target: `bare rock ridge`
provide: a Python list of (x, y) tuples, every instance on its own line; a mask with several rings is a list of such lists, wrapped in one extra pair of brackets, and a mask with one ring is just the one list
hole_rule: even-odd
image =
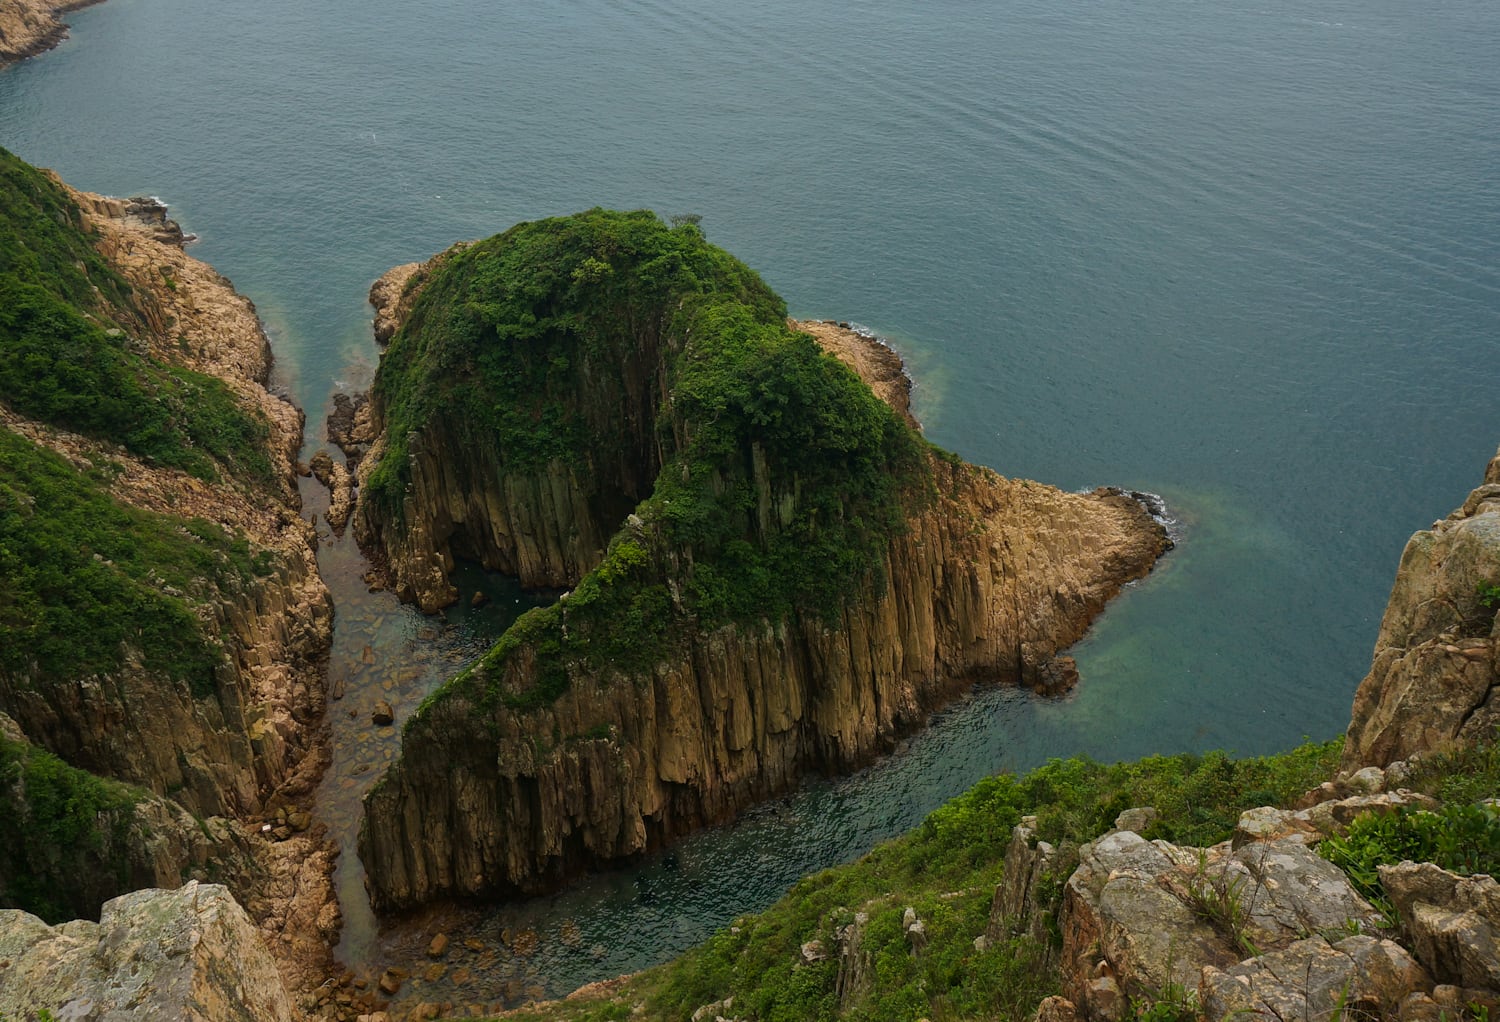
[[(562, 457), (507, 472), (504, 452), (461, 441), (466, 425), (438, 414), (404, 435), (405, 482), (398, 507), (369, 498), (369, 483), (392, 444), (389, 395), (414, 392), (391, 376), (378, 382), (373, 402), (380, 435), (364, 463), (356, 520), (360, 537), (385, 558), (401, 595), (433, 607), (453, 598), (445, 575), (456, 552), (520, 574), (524, 583), (576, 586), (560, 605), (520, 621), (483, 662), (446, 686), (405, 726), (402, 755), (367, 798), (360, 848), (375, 905), (388, 910), (451, 895), (501, 896), (546, 890), (580, 871), (643, 853), (786, 789), (808, 770), (845, 771), (868, 762), (977, 680), (1047, 685), (1055, 652), (1075, 641), (1120, 586), (1147, 573), (1168, 541), (1141, 505), (1113, 490), (1073, 495), (930, 453), (902, 419), (858, 405), (896, 444), (914, 442), (911, 471), (921, 480), (899, 524), (877, 541), (878, 570), (843, 593), (831, 615), (781, 609), (703, 626), (706, 611), (683, 611), (708, 573), (709, 543), (673, 546), (671, 516), (695, 505), (690, 495), (652, 478), (703, 480), (704, 494), (738, 493), (733, 510), (750, 542), (773, 548), (811, 498), (774, 433), (793, 415), (771, 419), (716, 453), (716, 468), (692, 460), (710, 427), (693, 418), (701, 380), (735, 378), (785, 354), (812, 368), (821, 356), (785, 324), (784, 307), (755, 280), (746, 286), (761, 312), (766, 349), (730, 376), (690, 376), (712, 362), (716, 308), (683, 324), (675, 311), (637, 316), (636, 334), (621, 351), (540, 349), (552, 366), (592, 358), (578, 372), (605, 385), (601, 425), (625, 437), (598, 475)], [(659, 579), (668, 636), (652, 647), (653, 619), (642, 617), (639, 643), (652, 651), (633, 658), (629, 635), (608, 660), (590, 658), (603, 640), (588, 615), (616, 579)], [(445, 275), (432, 271), (377, 294), (412, 302), (385, 359), (455, 358), (422, 333), (439, 323), (430, 292)], [(846, 330), (822, 323), (812, 331), (855, 367), (885, 366), (887, 394), (906, 395), (906, 384), (888, 379), (891, 353)], [(530, 239), (513, 233), (447, 257), (465, 273), (474, 259)], [(539, 231), (597, 230), (598, 212), (530, 227)], [(619, 280), (628, 268), (618, 262), (582, 271)], [(697, 234), (667, 239), (694, 257)]]
[[(291, 465), (301, 439), (301, 412), (266, 390), (271, 352), (252, 305), (210, 267), (183, 252), (180, 233), (152, 200), (123, 200), (72, 192), (99, 251), (134, 287), (135, 307), (143, 322), (135, 341), (164, 363), (185, 365), (226, 381), (239, 399), (258, 411), (270, 429), (266, 444), (272, 467), (271, 497), (257, 488), (207, 484), (180, 471), (156, 468), (118, 449), (106, 453), (118, 468), (111, 493), (127, 504), (163, 513), (202, 518), (237, 529), (272, 555), (270, 572), (254, 584), (224, 593), (208, 608), (215, 631), (228, 639), (229, 660), (217, 677), (213, 697), (201, 699), (142, 670), (35, 685), (28, 679), (0, 674), (0, 705), (30, 738), (74, 765), (149, 788), (202, 814), (243, 816), (259, 811), (269, 793), (292, 780), (310, 747), (323, 710), (321, 669), (331, 634), (331, 601), (316, 568), (311, 527), (300, 518)], [(97, 441), (32, 421), (0, 406), (0, 424), (86, 468), (102, 449)]]

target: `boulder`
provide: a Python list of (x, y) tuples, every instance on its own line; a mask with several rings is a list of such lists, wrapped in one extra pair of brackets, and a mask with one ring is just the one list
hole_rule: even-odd
[(1319, 936), (1301, 940), (1281, 949), (1226, 968), (1204, 967), (1198, 991), (1204, 1022), (1271, 1022), (1344, 1018), (1395, 1018), (1410, 995), (1431, 990), (1431, 980), (1420, 966), (1400, 945), (1360, 934), (1332, 943)]
[(88, 1019), (92, 1022), (120, 1022), (144, 1018), (178, 1019), (187, 1022), (291, 1022), (292, 1006), (275, 964), (246, 913), (222, 885), (191, 882), (176, 890), (146, 889), (111, 900), (102, 907), (100, 923), (78, 920), (51, 928), (38, 918), (16, 910), (0, 910), (0, 958), (9, 964), (0, 973), (0, 1017), (29, 1018), (45, 1009), (60, 1018)]
[(1500, 989), (1500, 883), (1488, 875), (1463, 877), (1432, 864), (1404, 862), (1398, 865), (1379, 867), (1380, 880), (1398, 911), (1416, 957), (1440, 984)]

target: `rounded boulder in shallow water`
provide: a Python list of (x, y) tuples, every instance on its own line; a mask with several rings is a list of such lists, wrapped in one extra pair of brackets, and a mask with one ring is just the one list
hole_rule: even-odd
[(378, 726), (391, 726), (394, 722), (394, 711), (392, 706), (387, 700), (378, 700), (372, 712), (372, 723)]

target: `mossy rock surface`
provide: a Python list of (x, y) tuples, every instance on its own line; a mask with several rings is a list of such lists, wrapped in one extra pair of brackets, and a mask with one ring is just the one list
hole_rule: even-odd
[(432, 452), (502, 475), (527, 476), (561, 463), (594, 488), (587, 497), (610, 541), (601, 561), (560, 604), (525, 615), (480, 664), (453, 682), (518, 708), (549, 703), (578, 676), (636, 671), (659, 661), (686, 634), (737, 622), (816, 614), (832, 624), (855, 594), (881, 586), (889, 542), (933, 496), (928, 444), (846, 366), (787, 324), (785, 305), (752, 270), (706, 240), (695, 224), (668, 225), (649, 212), (594, 211), (522, 225), (433, 261), (409, 317), (383, 357), (373, 392), (389, 445), (360, 498), (387, 522), (399, 528), (411, 479), (414, 437), (442, 436), (453, 448)]

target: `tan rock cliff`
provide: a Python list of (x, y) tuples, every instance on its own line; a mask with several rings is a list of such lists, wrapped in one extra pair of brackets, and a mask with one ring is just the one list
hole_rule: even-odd
[(1483, 481), (1456, 511), (1427, 531), (1417, 532), (1406, 546), (1377, 639), (1371, 670), (1356, 692), (1344, 757), (1345, 769), (1406, 759), (1417, 753), (1494, 736), (1500, 715), (1495, 695), (1500, 676), (1500, 623), (1495, 605), (1485, 606), (1479, 588), (1500, 585), (1500, 458), (1490, 461)]
[(301, 414), (265, 389), (271, 354), (252, 305), (210, 267), (183, 252), (180, 232), (150, 200), (121, 200), (75, 192), (102, 254), (133, 284), (145, 321), (133, 340), (162, 361), (218, 376), (268, 421), (276, 491), (268, 494), (246, 483), (206, 484), (181, 472), (148, 466), (120, 449), (30, 421), (0, 407), (0, 423), (87, 469), (90, 454), (102, 452), (120, 468), (111, 488), (117, 499), (149, 510), (186, 517), (202, 517), (241, 532), (257, 546), (277, 552), (276, 568), (271, 577), (222, 596), (216, 606), (205, 608), (232, 651), (212, 699), (200, 699), (139, 669), (107, 676), (60, 679), (44, 687), (0, 678), (0, 702), (29, 738), (77, 766), (165, 793), (199, 813), (243, 816), (258, 811), (272, 791), (292, 780), (313, 741), (323, 708), (321, 665), (331, 636), (332, 603), (316, 568), (311, 527), (301, 519), (291, 464), (301, 441)]
[(281, 804), (306, 804), (327, 760), (319, 737), (325, 703), (323, 670), (331, 636), (332, 602), (316, 568), (313, 527), (301, 518), (293, 466), (303, 436), (301, 411), (267, 389), (272, 354), (253, 305), (214, 269), (183, 251), (183, 234), (158, 202), (73, 193), (99, 250), (133, 286), (135, 309), (123, 310), (131, 345), (159, 361), (218, 376), (244, 403), (259, 410), (271, 429), (266, 448), (274, 471), (271, 483), (227, 479), (213, 484), (147, 464), (115, 446), (28, 420), (0, 406), (0, 425), (56, 452), (85, 471), (106, 460), (114, 467), (111, 494), (125, 503), (156, 512), (216, 522), (274, 554), (274, 571), (200, 609), (229, 652), (211, 696), (196, 699), (175, 682), (132, 668), (101, 676), (56, 679), (44, 687), (0, 678), (0, 702), (27, 739), (79, 767), (146, 788), (160, 796), (136, 806), (132, 871), (123, 888), (115, 877), (100, 877), (114, 892), (143, 884), (171, 887), (208, 871), (230, 884), (249, 910), (294, 989), (322, 981), (340, 920), (329, 877), (337, 850), (325, 841), (320, 826), (273, 844), (259, 838), (259, 815)]
[[(388, 570), (396, 594), (431, 613), (453, 602), (458, 595), (448, 581), (457, 556), (481, 562), (486, 568), (516, 576), (524, 587), (561, 588), (574, 584), (601, 561), (607, 540), (637, 503), (649, 494), (663, 457), (653, 429), (663, 389), (658, 335), (647, 332), (644, 347), (619, 366), (596, 366), (592, 381), (599, 392), (576, 397), (584, 415), (598, 424), (598, 433), (622, 435), (621, 451), (615, 459), (597, 459), (584, 470), (554, 460), (529, 475), (503, 471), (493, 446), (468, 443), (459, 425), (439, 416), (409, 441), (410, 483), (405, 494), (399, 526), (365, 502), (358, 503), (352, 520), (359, 545)], [(453, 254), (467, 247), (463, 242), (423, 264), (410, 264), (390, 270), (370, 289), (377, 337), (390, 338), (405, 320), (431, 273)], [(371, 395), (371, 419), (378, 436), (358, 466), (361, 487), (385, 454), (385, 411), (377, 395)]]

